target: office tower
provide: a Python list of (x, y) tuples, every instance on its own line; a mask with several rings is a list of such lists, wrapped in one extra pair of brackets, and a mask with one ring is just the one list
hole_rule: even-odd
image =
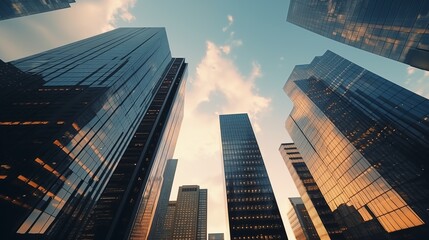
[(423, 236), (429, 236), (428, 226), (429, 216), (427, 212), (429, 205), (428, 163), (426, 160), (429, 155), (429, 100), (392, 83), (327, 50), (323, 56), (317, 57), (309, 64), (296, 66), (290, 76), (284, 89), (293, 102), (294, 107), (286, 122), (286, 127), (327, 203), (348, 239), (419, 239)]
[(326, 37), (361, 49), (370, 52), (429, 71), (429, 1), (425, 0), (416, 0), (412, 1), (400, 0), (333, 0), (329, 1), (321, 0), (291, 0), (287, 17), (287, 21), (311, 31)]
[(251, 239), (255, 238), (264, 239), (287, 239), (284, 227), (274, 194), (268, 176), (250, 121), (247, 114), (231, 114), (229, 115), (220, 115), (220, 124), (224, 170), (225, 178), (230, 236), (230, 240), (241, 239)]
[(141, 225), (150, 226), (150, 220), (155, 208), (161, 185), (159, 180), (167, 159), (172, 157), (182, 118), (186, 64), (183, 59), (171, 57), (165, 30), (161, 28), (122, 28), (9, 63), (0, 65), (2, 85), (0, 96), (0, 199), (1, 223), (0, 230), (4, 239), (26, 238), (79, 239), (126, 239), (136, 229), (142, 231)]
[(173, 235), (171, 239), (176, 240), (186, 239), (193, 240), (206, 240), (207, 236), (207, 189), (201, 189), (196, 185), (187, 185), (179, 187), (179, 190), (175, 208), (174, 225)]
[(164, 171), (162, 185), (160, 194), (157, 205), (155, 214), (153, 220), (152, 225), (148, 239), (165, 239), (167, 240), (172, 238), (165, 238), (164, 235), (165, 233), (164, 228), (169, 204), (169, 200), (174, 178), (175, 173), (177, 165), (177, 158), (168, 160)]
[(298, 197), (299, 198), (289, 198), (292, 207), (288, 213), (288, 216), (291, 227), (297, 240), (316, 240), (320, 239), (316, 231), (312, 221), (307, 210), (304, 205), (302, 200)]
[(222, 233), (209, 233), (208, 236), (208, 240), (224, 240), (224, 234)]
[(165, 217), (164, 225), (163, 230), (163, 234), (160, 239), (167, 240), (168, 240), (172, 239), (174, 227), (175, 213), (176, 205), (176, 201), (170, 201), (168, 204), (167, 211)]
[[(325, 199), (301, 156), (294, 143), (282, 143), (279, 150), (289, 171), (301, 197), (300, 199), (303, 203), (307, 212), (318, 235), (322, 240), (327, 239), (339, 240), (344, 239), (342, 233), (341, 229), (335, 220), (334, 215), (331, 211)], [(294, 231), (296, 238), (298, 234)]]
[(19, 17), (40, 13), (52, 11), (70, 7), (70, 3), (74, 3), (74, 0), (54, 0), (46, 1), (36, 0), (38, 1), (30, 0), (2, 0), (0, 3), (0, 20), (2, 20)]

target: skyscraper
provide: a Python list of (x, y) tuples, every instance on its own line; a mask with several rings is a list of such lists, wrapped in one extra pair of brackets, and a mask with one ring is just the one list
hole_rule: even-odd
[(177, 165), (177, 158), (168, 160), (164, 171), (162, 185), (160, 194), (157, 205), (155, 214), (154, 216), (152, 225), (148, 239), (163, 239), (167, 240), (172, 238), (164, 237), (165, 232), (164, 230), (167, 212), (168, 210), (169, 201), (175, 173)]
[(341, 229), (335, 220), (334, 216), (319, 188), (296, 147), (294, 143), (285, 143), (280, 146), (279, 150), (289, 171), (301, 197), (300, 199), (303, 203), (308, 214), (320, 239), (335, 239), (337, 240), (344, 239), (342, 235)]
[(429, 1), (421, 0), (408, 1), (404, 0), (333, 0), (329, 1), (321, 0), (291, 0), (288, 13), (287, 20), (292, 23), (311, 31), (326, 37), (394, 60), (399, 61), (424, 70), (429, 70)]
[(0, 20), (2, 20), (19, 17), (40, 13), (47, 12), (51, 11), (70, 7), (70, 3), (74, 3), (74, 0), (51, 0), (47, 1), (37, 0), (2, 0), (0, 3)]
[(224, 170), (225, 178), (230, 236), (231, 240), (242, 239), (251, 239), (255, 238), (264, 239), (287, 239), (284, 227), (274, 194), (268, 176), (250, 121), (247, 114), (231, 114), (229, 115), (220, 115), (220, 124)]
[(188, 239), (191, 240), (207, 240), (207, 189), (201, 189), (196, 185), (186, 185), (179, 187), (179, 190), (175, 208), (174, 224), (173, 235), (171, 239), (176, 240)]
[(288, 213), (288, 217), (290, 222), (291, 227), (297, 240), (316, 240), (320, 239), (318, 234), (316, 231), (312, 221), (307, 210), (302, 201), (301, 198), (289, 198), (292, 207)]
[(418, 239), (424, 236), (429, 236), (428, 224), (429, 218), (428, 212), (429, 204), (428, 164), (426, 160), (429, 155), (429, 100), (417, 95), (378, 76), (327, 50), (323, 56), (315, 58), (310, 64), (296, 66), (289, 78), (284, 89), (295, 105), (286, 122), (286, 126), (314, 180), (346, 236), (351, 239)]
[(0, 230), (4, 238), (33, 237), (42, 237), (58, 239), (75, 238), (80, 235), (82, 239), (118, 239), (145, 234), (141, 225), (148, 227), (155, 208), (160, 189), (160, 180), (167, 159), (172, 157), (183, 114), (183, 104), (186, 64), (183, 59), (171, 57), (165, 30), (161, 28), (125, 28), (119, 29), (9, 63), (0, 65), (2, 84), (0, 99), (0, 195), (1, 223)]
[(208, 240), (224, 240), (224, 234), (222, 233), (209, 233), (208, 236)]

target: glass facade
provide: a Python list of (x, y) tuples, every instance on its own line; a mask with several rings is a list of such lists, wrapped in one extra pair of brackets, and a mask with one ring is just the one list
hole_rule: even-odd
[(301, 198), (289, 198), (292, 207), (288, 213), (288, 217), (290, 222), (291, 227), (294, 233), (296, 240), (318, 240), (320, 239), (307, 210), (302, 201)]
[(224, 240), (224, 234), (222, 233), (209, 233), (208, 236), (208, 240)]
[(399, 61), (424, 70), (429, 70), (429, 1), (425, 0), (414, 0), (412, 1), (402, 0), (291, 0), (288, 13), (287, 20), (292, 23), (316, 33), (329, 38), (394, 60)]
[(419, 239), (423, 236), (429, 236), (428, 225), (429, 193), (427, 157), (429, 153), (429, 100), (417, 95), (382, 78), (329, 51), (322, 56), (315, 58), (310, 64), (296, 66), (290, 76), (284, 89), (295, 105), (286, 122), (286, 127), (295, 143), (304, 161), (345, 235), (349, 239)]
[(207, 189), (200, 189), (199, 186), (193, 185), (187, 185), (185, 186), (181, 186), (179, 190), (175, 208), (174, 225), (171, 239), (176, 240), (181, 240), (185, 239), (192, 240), (207, 240)]
[(279, 150), (289, 171), (301, 197), (299, 201), (302, 201), (316, 231), (321, 240), (329, 239), (338, 240), (344, 239), (341, 229), (335, 220), (334, 216), (329, 207), (325, 199), (300, 154), (294, 143), (285, 143), (280, 146)]
[[(164, 28), (122, 28), (58, 48), (9, 63), (0, 63), (0, 73), (2, 81), (0, 108), (0, 146), (0, 185), (1, 233), (7, 238), (41, 236), (62, 239), (77, 237), (85, 225), (85, 236), (105, 238), (115, 235), (109, 229), (114, 229), (116, 234), (129, 234), (141, 222), (139, 217), (153, 213), (154, 208), (153, 199), (157, 199), (160, 191), (160, 180), (166, 159), (171, 159), (183, 115), (183, 105), (186, 64), (183, 59), (172, 59)], [(94, 218), (99, 224), (111, 223), (99, 234), (91, 229)], [(102, 206), (115, 206), (114, 211), (99, 211)], [(114, 201), (108, 201), (109, 194), (114, 192)], [(91, 210), (99, 199), (95, 210)]]
[(232, 114), (228, 115), (220, 115), (220, 124), (225, 181), (230, 235), (230, 240), (247, 239), (287, 239), (283, 223), (261, 154), (249, 119), (247, 114)]
[(174, 178), (175, 173), (177, 165), (177, 158), (168, 160), (164, 171), (161, 190), (157, 205), (150, 232), (148, 239), (152, 240), (168, 240), (172, 238), (164, 238), (163, 233), (164, 235), (164, 227), (166, 219), (165, 218), (168, 210), (168, 206)]
[(39, 0), (2, 0), (0, 3), (0, 20), (8, 19), (46, 12), (70, 7), (70, 3), (74, 3), (74, 0), (51, 0), (47, 1)]

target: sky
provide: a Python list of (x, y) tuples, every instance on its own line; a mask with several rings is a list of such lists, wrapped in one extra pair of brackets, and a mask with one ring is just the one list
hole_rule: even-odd
[(397, 84), (429, 99), (429, 73), (328, 39), (286, 22), (289, 1), (281, 0), (264, 1), (260, 0), (214, 1), (189, 0), (78, 0), (67, 9), (19, 18), (0, 21), (0, 59), (6, 62), (24, 57), (120, 27), (165, 27), (173, 57), (185, 57), (188, 64), (188, 79), (185, 100), (185, 114), (175, 152), (175, 158), (179, 159), (171, 199), (176, 199), (178, 187), (187, 184), (198, 185), (208, 189), (208, 233), (223, 232), (228, 240), (228, 233), (218, 114), (248, 113), (250, 117), (286, 228), (289, 239), (295, 239), (289, 225), (287, 214), (290, 207), (288, 199), (299, 195), (278, 151), (280, 143), (292, 141), (284, 127), (284, 123), (293, 106), (282, 89), (294, 66), (301, 64), (308, 64), (316, 56), (322, 55), (328, 49), (369, 70)]

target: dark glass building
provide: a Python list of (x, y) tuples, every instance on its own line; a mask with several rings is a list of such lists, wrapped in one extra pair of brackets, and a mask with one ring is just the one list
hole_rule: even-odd
[(317, 233), (313, 223), (305, 206), (303, 203), (302, 199), (298, 197), (299, 198), (289, 198), (292, 207), (288, 213), (288, 218), (295, 236), (296, 240), (320, 240), (318, 233)]
[[(303, 204), (308, 216), (311, 220), (313, 227), (309, 227), (310, 230), (308, 234), (306, 233), (307, 238), (311, 238), (312, 235), (314, 235), (311, 229), (315, 229), (317, 237), (323, 240), (328, 239), (339, 240), (343, 239), (342, 231), (335, 219), (325, 199), (301, 156), (294, 143), (282, 143), (279, 150), (289, 171), (301, 197), (298, 201), (302, 201)], [(295, 203), (291, 202), (292, 206)], [(297, 224), (298, 219), (295, 219)]]
[(291, 0), (288, 13), (287, 20), (292, 23), (311, 31), (326, 37), (394, 60), (399, 61), (424, 70), (429, 70), (429, 1), (425, 0), (414, 0), (412, 1), (402, 0)]
[(309, 64), (296, 66), (290, 76), (284, 89), (295, 105), (286, 122), (286, 126), (314, 180), (345, 235), (349, 239), (419, 239), (428, 237), (429, 203), (428, 161), (429, 151), (429, 100), (392, 83), (327, 50), (323, 56), (317, 57)]
[(0, 77), (2, 84), (0, 91), (0, 198), (1, 223), (0, 230), (3, 238), (92, 239), (123, 239), (147, 234), (141, 225), (149, 227), (159, 194), (162, 175), (166, 160), (172, 157), (183, 114), (183, 105), (186, 64), (182, 58), (171, 58), (165, 28), (122, 28), (9, 63), (0, 63)]
[(69, 8), (71, 3), (76, 2), (73, 0), (51, 0), (47, 1), (41, 0), (2, 0), (0, 3), (0, 20), (2, 20), (19, 17), (35, 14), (52, 11), (65, 8)]
[(176, 159), (171, 159), (167, 161), (167, 163), (164, 172), (162, 181), (162, 185), (154, 217), (152, 222), (150, 231), (148, 239), (151, 240), (168, 240), (172, 238), (164, 237), (164, 228), (166, 219), (166, 215), (168, 210), (169, 201), (173, 183), (178, 160)]
[(271, 185), (250, 121), (247, 114), (232, 114), (228, 115), (220, 115), (220, 124), (224, 170), (226, 189), (228, 215), (230, 235), (230, 240), (247, 239), (287, 239), (283, 223)]

